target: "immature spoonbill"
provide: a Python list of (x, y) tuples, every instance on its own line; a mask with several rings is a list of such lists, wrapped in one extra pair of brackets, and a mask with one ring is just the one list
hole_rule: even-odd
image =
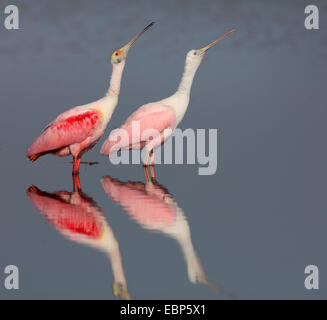
[(122, 75), (124, 68), (127, 55), (134, 42), (147, 30), (155, 23), (153, 21), (139, 33), (129, 42), (121, 48), (117, 50), (111, 55), (112, 71), (109, 88), (105, 96), (97, 101), (73, 108), (61, 114), (52, 122), (46, 126), (42, 133), (33, 143), (29, 148), (26, 154), (29, 160), (33, 161), (46, 154), (51, 153), (61, 157), (67, 156), (71, 154), (73, 157), (73, 174), (78, 174), (82, 155), (93, 147), (102, 136), (113, 113), (117, 105)]
[(175, 200), (169, 193), (165, 187), (147, 178), (147, 183), (137, 182), (123, 182), (106, 175), (101, 181), (104, 190), (112, 200), (118, 203), (125, 209), (132, 219), (146, 229), (154, 231), (158, 231), (176, 240), (179, 244), (186, 262), (188, 277), (191, 283), (196, 283), (211, 284), (207, 279), (205, 272), (197, 256), (192, 243), (189, 225), (182, 210), (177, 204)]
[(191, 283), (199, 283), (207, 285), (213, 289), (216, 293), (220, 293), (229, 298), (235, 299), (234, 295), (226, 291), (221, 287), (215, 283), (209, 281), (201, 263), (194, 248), (192, 240), (190, 227), (182, 209), (179, 206), (175, 198), (171, 195), (166, 187), (158, 183), (153, 175), (149, 176), (148, 172), (145, 168), (146, 183), (133, 181), (120, 181), (109, 176), (103, 177), (101, 181), (104, 190), (109, 197), (123, 208), (133, 220), (137, 222), (142, 228), (156, 232), (159, 232), (177, 241), (181, 249), (186, 265), (188, 278)]
[[(143, 165), (147, 165), (150, 157), (150, 164), (154, 166), (154, 149), (162, 144), (167, 139), (182, 120), (189, 104), (190, 94), (193, 79), (198, 68), (207, 50), (223, 39), (235, 32), (235, 30), (232, 30), (204, 47), (200, 49), (189, 51), (186, 56), (184, 71), (180, 83), (176, 92), (171, 96), (165, 99), (159, 101), (146, 104), (142, 106), (129, 116), (123, 125), (118, 129), (112, 131), (107, 139), (103, 144), (101, 148), (101, 154), (108, 155), (121, 150), (140, 149), (146, 148), (146, 154)], [(140, 129), (135, 130), (136, 127)]]

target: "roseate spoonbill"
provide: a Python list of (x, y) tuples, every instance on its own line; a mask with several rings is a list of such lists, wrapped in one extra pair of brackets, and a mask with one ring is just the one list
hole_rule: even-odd
[(121, 205), (131, 217), (134, 220), (144, 228), (153, 231), (158, 231), (176, 240), (180, 246), (186, 263), (188, 277), (190, 282), (208, 284), (217, 290), (217, 286), (209, 282), (192, 244), (190, 228), (186, 218), (182, 210), (178, 205), (173, 197), (169, 193), (166, 187), (158, 184), (155, 180), (150, 180), (147, 174), (147, 183), (139, 182), (122, 182), (109, 176), (103, 177), (101, 181), (104, 190), (111, 199)]
[(46, 154), (51, 153), (61, 157), (71, 155), (73, 156), (73, 174), (78, 174), (82, 155), (93, 147), (102, 136), (113, 113), (117, 105), (122, 75), (124, 68), (127, 55), (134, 42), (147, 30), (155, 23), (153, 21), (139, 33), (129, 42), (121, 48), (115, 51), (111, 56), (112, 72), (109, 89), (104, 97), (94, 102), (73, 108), (61, 114), (52, 122), (46, 126), (42, 133), (33, 143), (29, 148), (26, 154), (29, 160), (33, 161)]
[(74, 191), (71, 193), (67, 191), (60, 191), (53, 193), (43, 191), (34, 186), (29, 187), (27, 191), (27, 195), (31, 202), (39, 212), (43, 214), (49, 223), (65, 237), (75, 242), (87, 245), (95, 248), (107, 254), (111, 263), (114, 281), (113, 286), (113, 291), (114, 295), (126, 299), (130, 299), (131, 297), (128, 291), (126, 280), (122, 264), (122, 260), (118, 242), (112, 230), (106, 220), (101, 209), (90, 196), (82, 192), (80, 185), (78, 176), (74, 176)]
[[(146, 104), (142, 106), (129, 116), (123, 125), (118, 129), (114, 130), (103, 144), (100, 151), (104, 156), (121, 150), (140, 149), (146, 148), (146, 154), (143, 165), (147, 165), (150, 157), (150, 164), (154, 165), (154, 149), (163, 143), (167, 139), (182, 120), (189, 104), (190, 94), (193, 79), (198, 68), (207, 50), (223, 39), (235, 32), (235, 30), (232, 30), (221, 37), (200, 49), (189, 51), (186, 56), (184, 71), (180, 83), (176, 92), (171, 96), (165, 99), (159, 101)], [(133, 123), (138, 123), (139, 130), (133, 130)], [(122, 134), (118, 134), (121, 129)], [(121, 140), (117, 141), (118, 136)]]

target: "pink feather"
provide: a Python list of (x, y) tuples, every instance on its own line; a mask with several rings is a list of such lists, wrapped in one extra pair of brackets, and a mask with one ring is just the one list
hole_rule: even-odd
[(58, 116), (54, 121), (47, 125), (41, 134), (32, 144), (27, 151), (26, 155), (30, 160), (35, 161), (40, 156), (46, 153), (55, 153), (59, 151), (59, 149), (64, 148), (77, 143), (81, 143), (91, 136), (97, 129), (101, 123), (101, 118), (99, 114), (96, 110), (92, 110), (81, 109), (85, 112), (81, 112), (80, 108), (75, 108)]
[[(175, 114), (173, 110), (161, 103), (150, 103), (141, 107), (132, 114), (118, 130), (123, 130), (128, 136), (128, 141), (118, 141), (115, 138), (117, 131), (112, 132), (103, 144), (101, 150), (102, 154), (108, 155), (121, 149), (133, 149), (142, 148), (153, 139), (161, 139), (159, 144), (163, 142), (160, 136), (164, 130), (173, 126), (175, 119)], [(139, 132), (133, 132), (133, 122), (138, 122), (140, 130)], [(151, 133), (151, 130), (156, 130), (159, 134), (154, 137)], [(145, 134), (147, 130), (148, 135)]]

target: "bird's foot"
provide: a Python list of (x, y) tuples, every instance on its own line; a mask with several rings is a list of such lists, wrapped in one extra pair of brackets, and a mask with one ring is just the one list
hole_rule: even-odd
[[(98, 161), (81, 161), (80, 164), (86, 164), (91, 166), (96, 164), (100, 164), (99, 163)], [(73, 163), (73, 161), (69, 162), (72, 163)]]
[(91, 166), (96, 164), (100, 164), (99, 163), (98, 161), (82, 161), (79, 163), (83, 164), (87, 164)]

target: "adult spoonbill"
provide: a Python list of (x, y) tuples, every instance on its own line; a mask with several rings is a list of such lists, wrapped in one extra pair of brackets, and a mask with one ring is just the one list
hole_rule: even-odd
[(29, 148), (26, 154), (29, 160), (33, 161), (46, 154), (51, 153), (61, 157), (67, 156), (71, 154), (73, 157), (73, 174), (78, 174), (82, 155), (93, 147), (102, 136), (113, 113), (117, 105), (122, 75), (124, 68), (127, 55), (134, 42), (147, 30), (155, 23), (153, 21), (139, 33), (129, 42), (121, 48), (113, 52), (111, 56), (112, 72), (109, 89), (104, 97), (94, 102), (89, 103), (85, 105), (75, 107), (59, 115), (54, 121), (47, 125), (41, 134), (32, 144)]
[(73, 176), (74, 189), (73, 193), (63, 190), (52, 193), (41, 190), (35, 186), (30, 186), (27, 191), (27, 195), (32, 204), (36, 207), (39, 212), (43, 214), (47, 221), (66, 238), (75, 242), (95, 248), (105, 253), (108, 257), (111, 263), (114, 281), (112, 286), (114, 295), (126, 299), (132, 299), (128, 291), (127, 284), (123, 267), (119, 244), (112, 230), (107, 222), (101, 209), (91, 197), (83, 192), (80, 185), (78, 175)]
[[(120, 150), (141, 149), (146, 148), (146, 154), (143, 165), (147, 165), (150, 157), (150, 164), (154, 166), (154, 158), (155, 156), (154, 149), (162, 144), (167, 139), (182, 120), (189, 104), (190, 94), (192, 83), (196, 72), (207, 50), (212, 47), (220, 41), (236, 31), (232, 30), (204, 47), (196, 50), (191, 50), (187, 53), (185, 62), (184, 71), (180, 83), (176, 92), (171, 96), (165, 99), (159, 101), (146, 104), (142, 106), (129, 116), (123, 125), (118, 129), (111, 132), (109, 136), (103, 144), (100, 152), (104, 155), (109, 155)], [(136, 126), (139, 129), (135, 130)]]

